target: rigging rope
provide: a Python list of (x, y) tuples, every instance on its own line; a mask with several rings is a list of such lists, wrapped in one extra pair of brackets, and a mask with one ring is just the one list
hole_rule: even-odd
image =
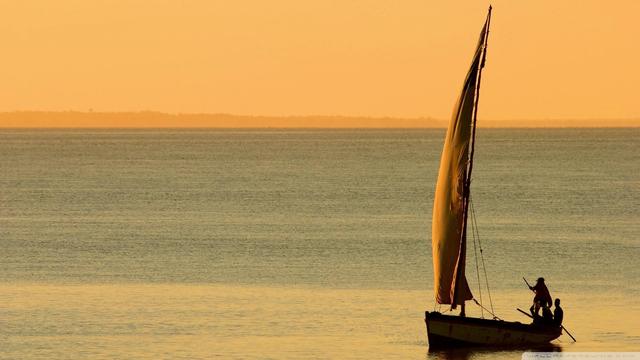
[(476, 233), (473, 237), (477, 236), (478, 243), (480, 251), (483, 270), (484, 272), (487, 291), (490, 303), (491, 311), (490, 313), (495, 316), (493, 313), (494, 311), (489, 285), (488, 279), (485, 262), (484, 260), (483, 251), (479, 235), (477, 228), (477, 223), (475, 215), (475, 211), (474, 206), (472, 201), (470, 201), (472, 218), (473, 228)]
[[(476, 233), (475, 224), (472, 223), (472, 224), (474, 228), (472, 232), (474, 249), (474, 256), (476, 268), (476, 272), (478, 284), (478, 290), (480, 299), (480, 303), (482, 303), (482, 288), (481, 284), (479, 267), (478, 260), (478, 256), (476, 246)], [(482, 307), (481, 308), (481, 318), (484, 318), (484, 311)], [(472, 217), (474, 216), (473, 209), (472, 207)], [(468, 200), (471, 202), (471, 199)]]
[(499, 320), (503, 320), (496, 315), (492, 312), (485, 308), (474, 298), (473, 300), (480, 308), (485, 310), (493, 316), (493, 319)]

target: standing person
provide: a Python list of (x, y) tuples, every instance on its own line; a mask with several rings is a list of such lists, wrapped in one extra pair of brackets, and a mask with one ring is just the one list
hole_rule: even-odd
[(551, 307), (552, 303), (552, 299), (550, 295), (549, 291), (544, 282), (544, 278), (538, 278), (535, 286), (529, 286), (530, 290), (535, 291), (535, 296), (533, 300), (533, 304), (530, 309), (531, 312), (537, 314), (539, 313), (540, 305), (538, 302), (540, 302), (542, 306)]
[(563, 316), (563, 310), (560, 306), (560, 299), (556, 297), (555, 301), (554, 318), (554, 323), (558, 326), (562, 326)]

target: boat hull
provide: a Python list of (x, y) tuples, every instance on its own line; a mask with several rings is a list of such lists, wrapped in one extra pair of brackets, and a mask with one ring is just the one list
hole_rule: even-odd
[(547, 344), (561, 335), (561, 328), (553, 326), (544, 326), (503, 321), (446, 315), (436, 312), (427, 312), (425, 316), (429, 344), (429, 348), (447, 348), (465, 346), (481, 346), (514, 347)]

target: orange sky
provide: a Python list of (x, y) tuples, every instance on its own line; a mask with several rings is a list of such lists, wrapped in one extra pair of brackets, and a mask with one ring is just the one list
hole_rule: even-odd
[[(30, 110), (129, 111), (149, 110), (176, 113), (230, 113), (274, 116), (296, 114), (448, 118), (466, 72), (489, 4), (481, 1), (468, 1), (296, 0), (161, 0), (25, 0), (5, 2), (0, 13), (0, 41), (3, 51), (0, 73), (0, 111)], [(597, 118), (640, 118), (638, 87), (640, 83), (640, 21), (640, 1), (500, 1), (495, 1), (487, 64), (483, 77), (479, 116), (492, 119)]]

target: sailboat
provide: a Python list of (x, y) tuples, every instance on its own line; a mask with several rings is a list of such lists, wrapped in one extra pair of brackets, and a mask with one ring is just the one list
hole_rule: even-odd
[(457, 101), (445, 138), (434, 199), (432, 230), (432, 245), (434, 272), (434, 291), (437, 304), (451, 304), (451, 311), (461, 305), (462, 310), (460, 316), (443, 314), (435, 311), (425, 311), (425, 318), (429, 347), (436, 348), (459, 346), (515, 346), (545, 344), (561, 335), (561, 327), (537, 324), (526, 324), (501, 320), (494, 315), (492, 319), (466, 317), (464, 314), (465, 302), (473, 300), (484, 309), (483, 305), (476, 301), (467, 282), (465, 274), (465, 266), (467, 247), (467, 224), (469, 217), (471, 194), (470, 190), (474, 151), (477, 115), (481, 77), (486, 58), (491, 12), (491, 6), (480, 35), (470, 68), (466, 76), (461, 94)]

